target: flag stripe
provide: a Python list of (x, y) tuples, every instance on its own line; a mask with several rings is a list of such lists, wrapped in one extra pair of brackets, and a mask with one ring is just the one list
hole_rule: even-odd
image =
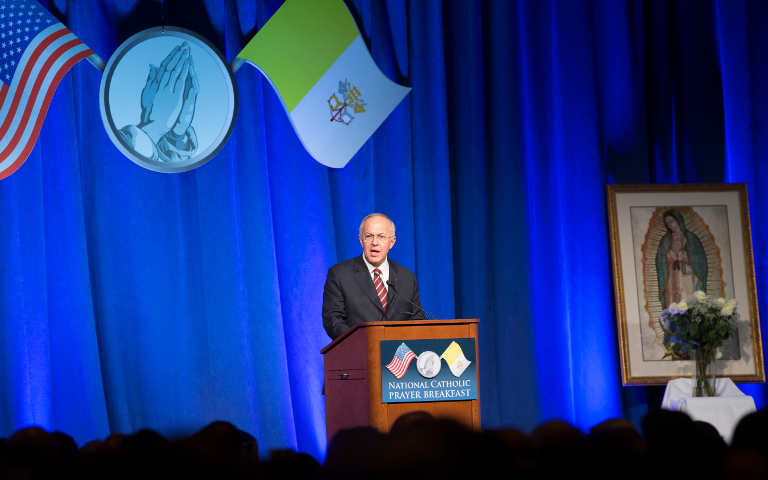
[(407, 354), (399, 369), (398, 370), (398, 378), (402, 377), (405, 373), (411, 361), (416, 358), (415, 354), (411, 353)]
[(411, 361), (417, 357), (413, 352), (409, 350), (404, 356), (405, 357), (401, 360), (395, 355), (389, 365), (385, 366), (398, 379), (402, 378), (406, 372)]
[[(33, 69), (31, 77), (23, 76), (18, 84), (20, 88), (14, 91), (12, 112), (7, 118), (0, 130), (0, 149), (5, 150), (10, 139), (9, 134), (18, 131), (25, 123), (25, 118), (28, 114), (30, 106), (36, 102), (40, 94), (46, 90), (41, 87), (47, 87), (50, 83), (49, 73), (54, 72), (67, 60), (67, 56), (71, 56), (74, 50), (88, 48), (75, 38), (59, 46), (51, 52), (45, 52)], [(20, 108), (15, 107), (18, 102), (23, 102)], [(1, 152), (0, 158), (4, 158)]]
[[(36, 63), (36, 61), (41, 55), (45, 55), (45, 50), (50, 48), (53, 44), (60, 44), (64, 42), (63, 38), (68, 36), (75, 38), (73, 34), (61, 24), (54, 24), (38, 33), (29, 44), (19, 59), (18, 64), (10, 83), (10, 92), (14, 92), (23, 91), (23, 88), (19, 88), (19, 84), (24, 76), (34, 75), (34, 71), (30, 72), (24, 72), (28, 68), (33, 68)], [(9, 116), (8, 111), (10, 103), (4, 105), (0, 111), (0, 115), (4, 118)], [(6, 100), (10, 101), (13, 97), (10, 97)], [(34, 66), (28, 67), (30, 65)]]
[(9, 86), (3, 83), (1, 84), (0, 85), (0, 105), (2, 105), (6, 97), (9, 90)]
[[(68, 50), (73, 50), (77, 47), (87, 48), (77, 39), (73, 39), (56, 49), (50, 57), (46, 59), (40, 72), (34, 79), (33, 85), (24, 109), (20, 118), (12, 123), (13, 129), (9, 131), (0, 129), (0, 146), (3, 150), (0, 153), (0, 158), (5, 159), (9, 153), (13, 150), (24, 131), (33, 109), (37, 103), (43, 84), (47, 79), (49, 72), (57, 72), (52, 67), (58, 62), (59, 64), (66, 63), (66, 56), (73, 53)], [(41, 92), (47, 92), (46, 88)], [(9, 133), (13, 133), (13, 135), (9, 137)]]
[(15, 146), (26, 127), (33, 109), (39, 102), (40, 96), (46, 92), (48, 88), (41, 88), (50, 86), (52, 77), (78, 49), (88, 49), (78, 39), (74, 39), (57, 48), (50, 57), (46, 58), (38, 75), (34, 75), (34, 81), (30, 83), (32, 88), (22, 96), (25, 100), (23, 110), (17, 112), (10, 130), (0, 130), (0, 150), (0, 158), (5, 159)]
[(7, 5), (0, 7), (0, 16), (5, 20), (0, 22), (0, 51), (3, 60), (0, 64), (0, 161), (0, 179), (6, 178), (17, 170), (30, 154), (39, 135), (55, 91), (65, 74), (79, 61), (93, 54), (91, 50), (35, 0), (14, 0)]
[(8, 129), (11, 121), (15, 118), (16, 111), (22, 99), (26, 87), (26, 83), (32, 72), (33, 68), (38, 65), (37, 61), (50, 44), (71, 32), (65, 28), (61, 28), (59, 31), (55, 31), (56, 26), (53, 26), (39, 33), (30, 45), (30, 47), (36, 42), (40, 42), (33, 51), (28, 47), (27, 51), (32, 51), (28, 57), (26, 54), (20, 59), (20, 65), (26, 64), (23, 69), (18, 68), (10, 86), (10, 91), (14, 92), (13, 96), (8, 99), (12, 101), (4, 104), (0, 112), (0, 117), (4, 118), (3, 124), (0, 127), (0, 135), (4, 135)]
[[(75, 54), (73, 57), (66, 61), (53, 78), (49, 87), (46, 92), (45, 99), (36, 118), (33, 129), (26, 142), (21, 152), (15, 157), (11, 157), (7, 159), (12, 161), (11, 165), (4, 168), (5, 158), (0, 164), (0, 181), (15, 172), (24, 162), (33, 148), (35, 144), (47, 112), (49, 105), (57, 87), (63, 77), (75, 64), (95, 53), (86, 47), (86, 49)], [(0, 158), (3, 158), (1, 154)]]

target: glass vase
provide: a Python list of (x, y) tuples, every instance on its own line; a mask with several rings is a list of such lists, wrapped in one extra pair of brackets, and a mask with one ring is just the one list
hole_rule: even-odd
[(716, 396), (715, 385), (715, 379), (713, 371), (713, 365), (716, 351), (708, 349), (695, 349), (694, 356), (696, 373), (695, 380), (694, 396), (699, 397), (707, 397)]

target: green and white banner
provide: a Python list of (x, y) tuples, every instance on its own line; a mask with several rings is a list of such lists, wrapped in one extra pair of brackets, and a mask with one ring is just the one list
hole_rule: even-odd
[(391, 81), (381, 72), (372, 59), (349, 11), (341, 0), (287, 0), (283, 5), (242, 50), (237, 57), (254, 65), (267, 77), (280, 98), (299, 138), (308, 152), (320, 163), (335, 168), (343, 168), (410, 90)]

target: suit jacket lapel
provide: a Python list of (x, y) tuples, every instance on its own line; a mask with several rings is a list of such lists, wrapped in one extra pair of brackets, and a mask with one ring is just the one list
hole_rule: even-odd
[(361, 256), (359, 259), (355, 278), (362, 290), (373, 304), (374, 304), (381, 313), (384, 313), (382, 306), (373, 284), (370, 274)]

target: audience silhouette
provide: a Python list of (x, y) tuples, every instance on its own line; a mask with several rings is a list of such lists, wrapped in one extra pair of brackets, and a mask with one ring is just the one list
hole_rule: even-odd
[(80, 479), (226, 478), (263, 479), (410, 478), (414, 479), (437, 478), (442, 479), (495, 478), (527, 479), (581, 476), (600, 479), (682, 478), (768, 479), (768, 410), (762, 410), (746, 416), (739, 422), (729, 446), (711, 424), (693, 420), (683, 413), (656, 409), (643, 418), (641, 431), (623, 419), (611, 419), (595, 425), (586, 433), (563, 421), (549, 421), (538, 426), (529, 434), (513, 428), (473, 431), (452, 420), (435, 418), (425, 412), (409, 412), (396, 420), (387, 434), (370, 427), (359, 427), (340, 431), (329, 443), (325, 460), (322, 464), (309, 455), (288, 449), (273, 450), (260, 460), (257, 439), (228, 422), (216, 421), (187, 437), (170, 439), (146, 428), (129, 435), (114, 434), (103, 440), (93, 440), (79, 449), (71, 436), (61, 432), (48, 432), (38, 427), (23, 428), (0, 442), (0, 479), (47, 479), (65, 476)]

